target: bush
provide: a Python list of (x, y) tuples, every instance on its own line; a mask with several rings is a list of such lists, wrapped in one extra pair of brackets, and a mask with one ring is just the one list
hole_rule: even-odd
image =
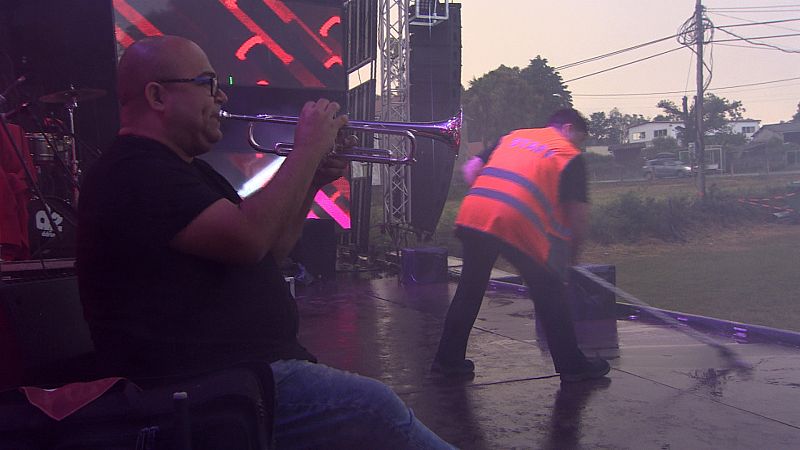
[(623, 180), (640, 179), (642, 176), (642, 168), (643, 160), (638, 159), (624, 164), (619, 163), (611, 156), (592, 153), (582, 153), (586, 162), (589, 178), (592, 181), (617, 180)]
[(723, 195), (711, 189), (705, 200), (682, 197), (671, 197), (664, 199), (657, 199), (650, 197), (644, 197), (634, 192), (626, 192), (616, 199), (592, 210), (590, 239), (604, 245), (618, 243), (634, 243), (644, 239), (653, 238), (669, 242), (682, 241), (693, 227), (706, 226), (727, 226), (753, 218), (753, 213), (731, 196)]

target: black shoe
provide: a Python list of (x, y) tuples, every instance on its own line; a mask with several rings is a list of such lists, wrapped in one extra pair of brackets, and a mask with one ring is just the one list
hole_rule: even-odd
[(447, 363), (437, 360), (434, 361), (431, 368), (432, 372), (438, 373), (442, 375), (450, 377), (453, 376), (466, 376), (474, 374), (474, 364), (470, 359), (466, 359), (453, 363)]
[(610, 366), (608, 362), (599, 358), (588, 358), (580, 370), (573, 372), (560, 372), (560, 378), (562, 383), (578, 382), (593, 379), (601, 378), (610, 372)]

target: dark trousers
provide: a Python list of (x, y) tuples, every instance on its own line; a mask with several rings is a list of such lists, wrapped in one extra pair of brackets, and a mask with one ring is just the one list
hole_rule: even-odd
[(476, 319), (497, 257), (502, 254), (518, 271), (527, 285), (539, 322), (543, 327), (555, 368), (557, 372), (577, 371), (585, 361), (585, 357), (578, 347), (572, 318), (566, 296), (566, 286), (554, 273), (550, 272), (519, 251), (492, 236), (461, 227), (457, 233), (463, 244), (463, 268), (457, 289), (448, 311), (436, 358), (443, 363), (457, 363), (465, 358), (469, 334)]

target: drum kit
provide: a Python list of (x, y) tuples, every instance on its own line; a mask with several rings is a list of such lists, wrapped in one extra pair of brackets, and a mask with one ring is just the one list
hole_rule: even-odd
[(33, 194), (28, 207), (29, 226), (28, 233), (32, 258), (38, 259), (74, 257), (77, 222), (76, 210), (79, 193), (79, 178), (80, 174), (78, 145), (75, 136), (75, 111), (80, 104), (100, 98), (107, 93), (103, 90), (98, 89), (76, 88), (70, 85), (69, 89), (44, 95), (38, 98), (39, 102), (48, 105), (62, 105), (66, 113), (66, 124), (58, 119), (47, 118), (38, 125), (42, 131), (26, 133), (26, 140), (35, 172), (35, 177), (30, 174), (27, 180)]

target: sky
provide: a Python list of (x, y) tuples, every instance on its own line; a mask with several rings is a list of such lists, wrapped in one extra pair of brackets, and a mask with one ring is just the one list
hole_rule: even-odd
[[(558, 67), (677, 34), (682, 24), (694, 14), (696, 0), (460, 0), (452, 3), (461, 3), (462, 37), (462, 84), (468, 89), (470, 80), (478, 78), (502, 65), (523, 68), (538, 55), (546, 59), (551, 67)], [(744, 118), (761, 120), (761, 125), (791, 120), (800, 103), (800, 0), (703, 0), (707, 16), (716, 27), (776, 20), (799, 19), (791, 22), (733, 27), (726, 30), (742, 37), (753, 37), (792, 34), (797, 36), (758, 40), (794, 53), (754, 45), (740, 40), (713, 44), (704, 51), (704, 59), (711, 69), (711, 81), (707, 91), (724, 98), (743, 101)], [(682, 96), (687, 92), (690, 100), (696, 91), (696, 61), (690, 48), (684, 48), (631, 65), (573, 81), (569, 80), (680, 47), (676, 37), (608, 58), (558, 71), (573, 96), (573, 105), (587, 116), (594, 112), (607, 112), (616, 106), (622, 113), (640, 114), (650, 118), (662, 112), (656, 105), (660, 99), (669, 99), (680, 105)], [(714, 40), (738, 39), (720, 30), (714, 30)], [(791, 80), (752, 86), (735, 87), (746, 84)]]

